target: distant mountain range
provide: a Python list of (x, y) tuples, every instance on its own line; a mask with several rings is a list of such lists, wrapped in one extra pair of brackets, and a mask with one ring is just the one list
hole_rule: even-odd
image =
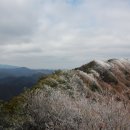
[(0, 64), (0, 99), (5, 100), (7, 100), (17, 95), (22, 92), (25, 88), (29, 88), (33, 86), (37, 81), (40, 77), (50, 74), (54, 71), (53, 70), (41, 69), (30, 69), (25, 67), (21, 67), (8, 65), (4, 65)]
[(0, 69), (10, 69), (15, 68), (19, 68), (21, 67), (11, 65), (1, 64), (0, 65)]

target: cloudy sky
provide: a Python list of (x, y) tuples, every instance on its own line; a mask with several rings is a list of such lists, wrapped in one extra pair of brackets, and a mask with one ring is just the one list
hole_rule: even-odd
[(95, 59), (124, 58), (130, 58), (130, 0), (0, 0), (0, 64), (9, 64), (14, 65), (25, 66), (33, 68), (50, 68), (54, 69), (61, 68), (71, 68), (76, 67)]

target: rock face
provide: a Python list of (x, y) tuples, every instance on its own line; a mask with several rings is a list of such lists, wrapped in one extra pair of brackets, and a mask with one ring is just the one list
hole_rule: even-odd
[(87, 64), (73, 70), (62, 71), (58, 71), (53, 74), (46, 77), (41, 78), (37, 84), (37, 85), (21, 94), (20, 96), (16, 97), (7, 103), (8, 102), (0, 102), (0, 129), (25, 130), (107, 130), (116, 129), (114, 130), (130, 129), (130, 92), (130, 64), (129, 60), (123, 59), (120, 60), (116, 59), (112, 59), (107, 61), (93, 61)]

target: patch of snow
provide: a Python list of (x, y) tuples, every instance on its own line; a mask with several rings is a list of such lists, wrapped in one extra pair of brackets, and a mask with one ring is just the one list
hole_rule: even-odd
[(94, 70), (89, 71), (96, 77), (99, 77), (100, 76), (98, 72)]
[(112, 61), (113, 66), (114, 65), (118, 65), (119, 67), (124, 68), (128, 65), (130, 65), (130, 61), (126, 59), (122, 58), (123, 59), (117, 59)]
[(97, 61), (94, 62), (98, 63), (96, 64), (106, 69), (112, 68), (111, 67), (111, 65), (104, 61), (95, 60)]
[(82, 71), (78, 71), (81, 76), (82, 76), (86, 79), (88, 79), (88, 80), (93, 82), (94, 80), (96, 83), (96, 80), (93, 75), (94, 74), (88, 74)]

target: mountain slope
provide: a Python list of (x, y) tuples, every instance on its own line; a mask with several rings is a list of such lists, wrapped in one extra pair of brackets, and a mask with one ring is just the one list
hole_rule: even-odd
[(0, 70), (0, 99), (3, 100), (8, 100), (24, 91), (25, 88), (29, 88), (36, 84), (36, 83), (41, 76), (44, 76), (52, 73), (54, 71), (52, 70), (35, 70), (24, 67), (18, 67), (6, 65), (1, 65)]
[(18, 95), (25, 90), (25, 89), (30, 88), (37, 83), (38, 79), (42, 76), (45, 76), (45, 74), (35, 74), (37, 75), (27, 76), (23, 76), (17, 77), (11, 76), (0, 79), (0, 98), (1, 100), (5, 100), (5, 101), (10, 99), (13, 98), (13, 97)]
[(123, 95), (125, 97), (130, 98), (129, 96), (130, 80), (130, 61), (125, 59), (117, 60), (119, 59), (112, 59), (105, 62), (99, 61), (93, 61), (86, 65), (84, 65), (78, 68), (75, 69), (78, 70), (82, 71), (83, 72), (79, 72), (80, 77), (83, 78), (84, 78), (83, 73), (87, 73), (87, 75), (94, 79), (98, 87), (102, 89), (106, 89), (114, 93), (118, 93), (119, 95)]
[(88, 64), (82, 66), (73, 70), (63, 71), (58, 71), (53, 74), (46, 77), (40, 79), (37, 85), (18, 96), (14, 98), (10, 101), (6, 103), (1, 102), (0, 109), (1, 109), (0, 118), (0, 124), (1, 128), (6, 129), (10, 129), (41, 130), (49, 130), (53, 129), (58, 130), (96, 130), (107, 130), (116, 129), (114, 130), (130, 129), (130, 104), (129, 99), (130, 66), (130, 62), (127, 60), (121, 60), (113, 59), (104, 62), (98, 61), (93, 61)]

